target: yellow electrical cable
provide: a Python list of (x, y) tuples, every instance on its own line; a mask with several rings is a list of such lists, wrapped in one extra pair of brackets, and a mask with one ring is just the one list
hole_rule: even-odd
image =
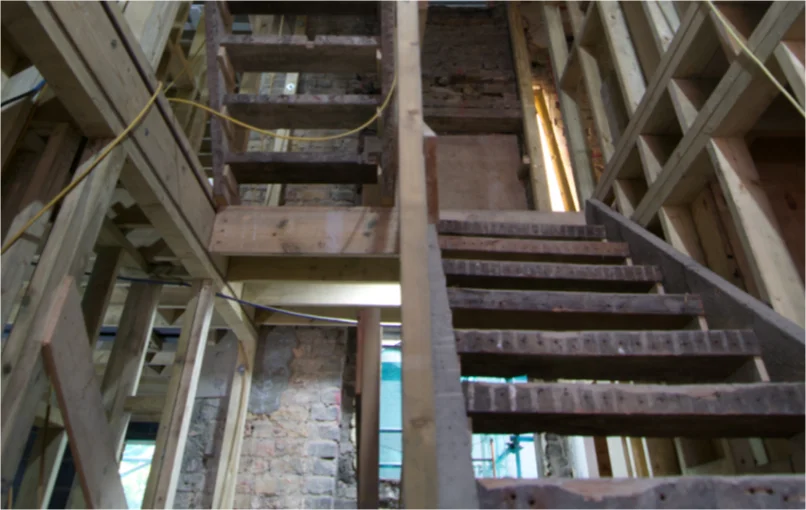
[(722, 24), (746, 54), (755, 62), (778, 89), (793, 105), (802, 116), (806, 117), (806, 112), (802, 106), (795, 100), (778, 81), (765, 65), (744, 43), (741, 37), (737, 34), (711, 0), (704, 0)]
[(21, 238), (27, 229), (31, 227), (42, 215), (60, 201), (86, 178), (131, 131), (142, 119), (156, 100), (162, 90), (163, 85), (161, 81), (151, 98), (130, 124), (108, 145), (88, 168), (76, 178), (49, 202), (20, 229), (0, 251), (0, 255), (4, 254), (13, 245)]
[(294, 141), (328, 141), (343, 138), (363, 130), (375, 121), (385, 109), (388, 105), (391, 99), (397, 83), (397, 76), (395, 75), (390, 91), (382, 104), (371, 118), (359, 126), (355, 128), (339, 134), (319, 137), (309, 137), (284, 135), (271, 131), (262, 129), (246, 123), (234, 118), (216, 111), (208, 106), (197, 102), (180, 98), (168, 98), (168, 101), (190, 105), (204, 110), (211, 114), (228, 121), (236, 125), (264, 135), (276, 138)]

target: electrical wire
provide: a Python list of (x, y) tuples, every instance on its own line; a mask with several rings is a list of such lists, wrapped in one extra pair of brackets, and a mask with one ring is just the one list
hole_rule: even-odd
[(151, 98), (130, 124), (112, 141), (88, 167), (83, 173), (78, 176), (39, 211), (15, 234), (11, 238), (0, 251), (0, 255), (5, 254), (8, 249), (15, 244), (34, 223), (47, 211), (59, 202), (85, 179), (132, 130), (143, 118), (154, 103), (162, 90), (163, 85), (161, 81)]
[(257, 133), (275, 138), (293, 141), (326, 141), (338, 139), (346, 137), (361, 131), (376, 121), (389, 104), (395, 90), (397, 83), (397, 76), (396, 74), (386, 98), (371, 118), (359, 126), (342, 133), (326, 136), (312, 137), (285, 135), (272, 131), (259, 128), (219, 112), (208, 106), (195, 101), (179, 98), (168, 98), (168, 102), (173, 102), (190, 105), (204, 110), (213, 115), (228, 121), (233, 124)]
[(760, 68), (778, 89), (790, 102), (802, 116), (806, 117), (806, 112), (802, 106), (797, 101), (774, 76), (765, 65), (746, 45), (730, 24), (724, 17), (721, 12), (717, 9), (712, 0), (704, 0), (714, 13), (718, 19), (741, 48)]
[(25, 92), (4, 100), (0, 103), (0, 107), (4, 107), (7, 105), (29, 96), (35, 94), (41, 90), (46, 84), (45, 80), (41, 80), (35, 87)]

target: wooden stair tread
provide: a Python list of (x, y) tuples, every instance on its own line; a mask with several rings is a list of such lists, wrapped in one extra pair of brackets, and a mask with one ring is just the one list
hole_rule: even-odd
[(231, 15), (247, 14), (267, 15), (272, 14), (277, 15), (281, 14), (294, 15), (377, 15), (378, 7), (377, 2), (363, 1), (354, 1), (314, 0), (301, 2), (297, 0), (281, 0), (277, 1), (256, 2), (252, 1), (231, 1), (227, 2)]
[(577, 330), (582, 325), (593, 330), (599, 329), (606, 330), (685, 329), (692, 325), (695, 317), (703, 313), (702, 302), (698, 296), (685, 294), (673, 295), (618, 293), (504, 290), (465, 288), (447, 288), (455, 328), (567, 330)]
[(699, 315), (704, 312), (700, 297), (692, 294), (634, 294), (582, 292), (534, 291), (478, 289), (466, 288), (449, 288), (448, 292), (451, 308), (482, 310), (511, 310), (562, 313), (588, 313), (658, 315)]
[(625, 384), (541, 383), (501, 384), (497, 383), (463, 382), (467, 408), (475, 433), (503, 433), (551, 432), (563, 435), (640, 436), (655, 437), (789, 437), (804, 431), (804, 383), (725, 384), (677, 386)]
[(604, 227), (597, 225), (574, 225), (506, 222), (464, 221), (446, 220), (440, 220), (438, 224), (438, 231), (440, 235), (450, 235), (496, 237), (554, 239), (570, 239), (603, 240), (606, 234)]
[(460, 357), (462, 375), (513, 377), (524, 375), (545, 379), (617, 380), (679, 383), (724, 381), (754, 357), (762, 355), (760, 345), (754, 333), (749, 330), (715, 330), (709, 331), (689, 330), (667, 331), (562, 331), (486, 330), (458, 329), (455, 332), (457, 353)]
[(374, 155), (360, 154), (348, 154), (341, 152), (246, 152), (242, 153), (227, 153), (224, 164), (229, 165), (237, 181), (242, 184), (289, 183), (324, 184), (377, 184), (377, 159)]
[(621, 263), (630, 255), (627, 243), (590, 241), (565, 241), (534, 239), (518, 239), (440, 235), (439, 244), (443, 254), (443, 259), (452, 258), (478, 258), (511, 259), (534, 261), (568, 261), (608, 263)]
[(478, 287), (502, 289), (535, 288), (545, 289), (586, 290), (616, 288), (622, 290), (647, 291), (655, 284), (662, 281), (662, 274), (656, 266), (596, 265), (587, 264), (547, 263), (461, 259), (443, 259), (443, 267), (449, 286)]
[(306, 35), (227, 35), (222, 38), (221, 46), (225, 48), (234, 70), (240, 72), (305, 72), (338, 73), (377, 72), (378, 41), (376, 37), (356, 36), (317, 35), (312, 41)]
[(648, 478), (598, 479), (569, 479), (555, 478), (533, 479), (477, 479), (480, 508), (596, 508), (607, 509), (660, 508), (802, 508), (805, 497), (803, 474), (795, 475), (666, 477)]
[(264, 95), (230, 94), (224, 96), (223, 103), (233, 117), (246, 123), (264, 129), (348, 129), (357, 127), (372, 117), (380, 103), (379, 95), (326, 95), (322, 94), (284, 95)]

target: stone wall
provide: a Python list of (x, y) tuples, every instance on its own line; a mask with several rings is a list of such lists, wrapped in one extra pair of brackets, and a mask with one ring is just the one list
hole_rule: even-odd
[(257, 352), (244, 441), (240, 460), (235, 502), (235, 508), (355, 508), (355, 447), (351, 440), (352, 403), (346, 405), (345, 400), (352, 400), (354, 390), (344, 383), (345, 378), (354, 380), (355, 368), (347, 357), (348, 331), (344, 328), (301, 328), (277, 327), (262, 336)]

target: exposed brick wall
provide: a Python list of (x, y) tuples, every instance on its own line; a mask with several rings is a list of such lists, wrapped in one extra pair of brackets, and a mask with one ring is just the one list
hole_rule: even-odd
[[(258, 347), (244, 441), (240, 461), (235, 503), (235, 508), (334, 508), (355, 507), (354, 473), (342, 475), (342, 466), (354, 468), (354, 444), (350, 444), (350, 433), (345, 438), (343, 422), (352, 420), (352, 404), (344, 406), (344, 378), (352, 372), (353, 381), (355, 368), (350, 369), (347, 357), (347, 330), (343, 328), (304, 328), (276, 327), (264, 337)], [(342, 460), (342, 451), (346, 454), (346, 460)]]
[(425, 107), (451, 106), (449, 107), (520, 109), (517, 86), (513, 65), (505, 4), (491, 9), (461, 9), (433, 6), (429, 8), (427, 24), (422, 53), (423, 81), (423, 103)]
[(224, 398), (198, 398), (195, 402), (191, 422), (191, 428), (187, 438), (186, 449), (183, 459), (182, 470), (178, 484), (174, 507), (187, 509), (194, 508), (211, 508), (212, 504), (214, 483), (216, 450), (221, 441), (225, 423), (225, 413)]

